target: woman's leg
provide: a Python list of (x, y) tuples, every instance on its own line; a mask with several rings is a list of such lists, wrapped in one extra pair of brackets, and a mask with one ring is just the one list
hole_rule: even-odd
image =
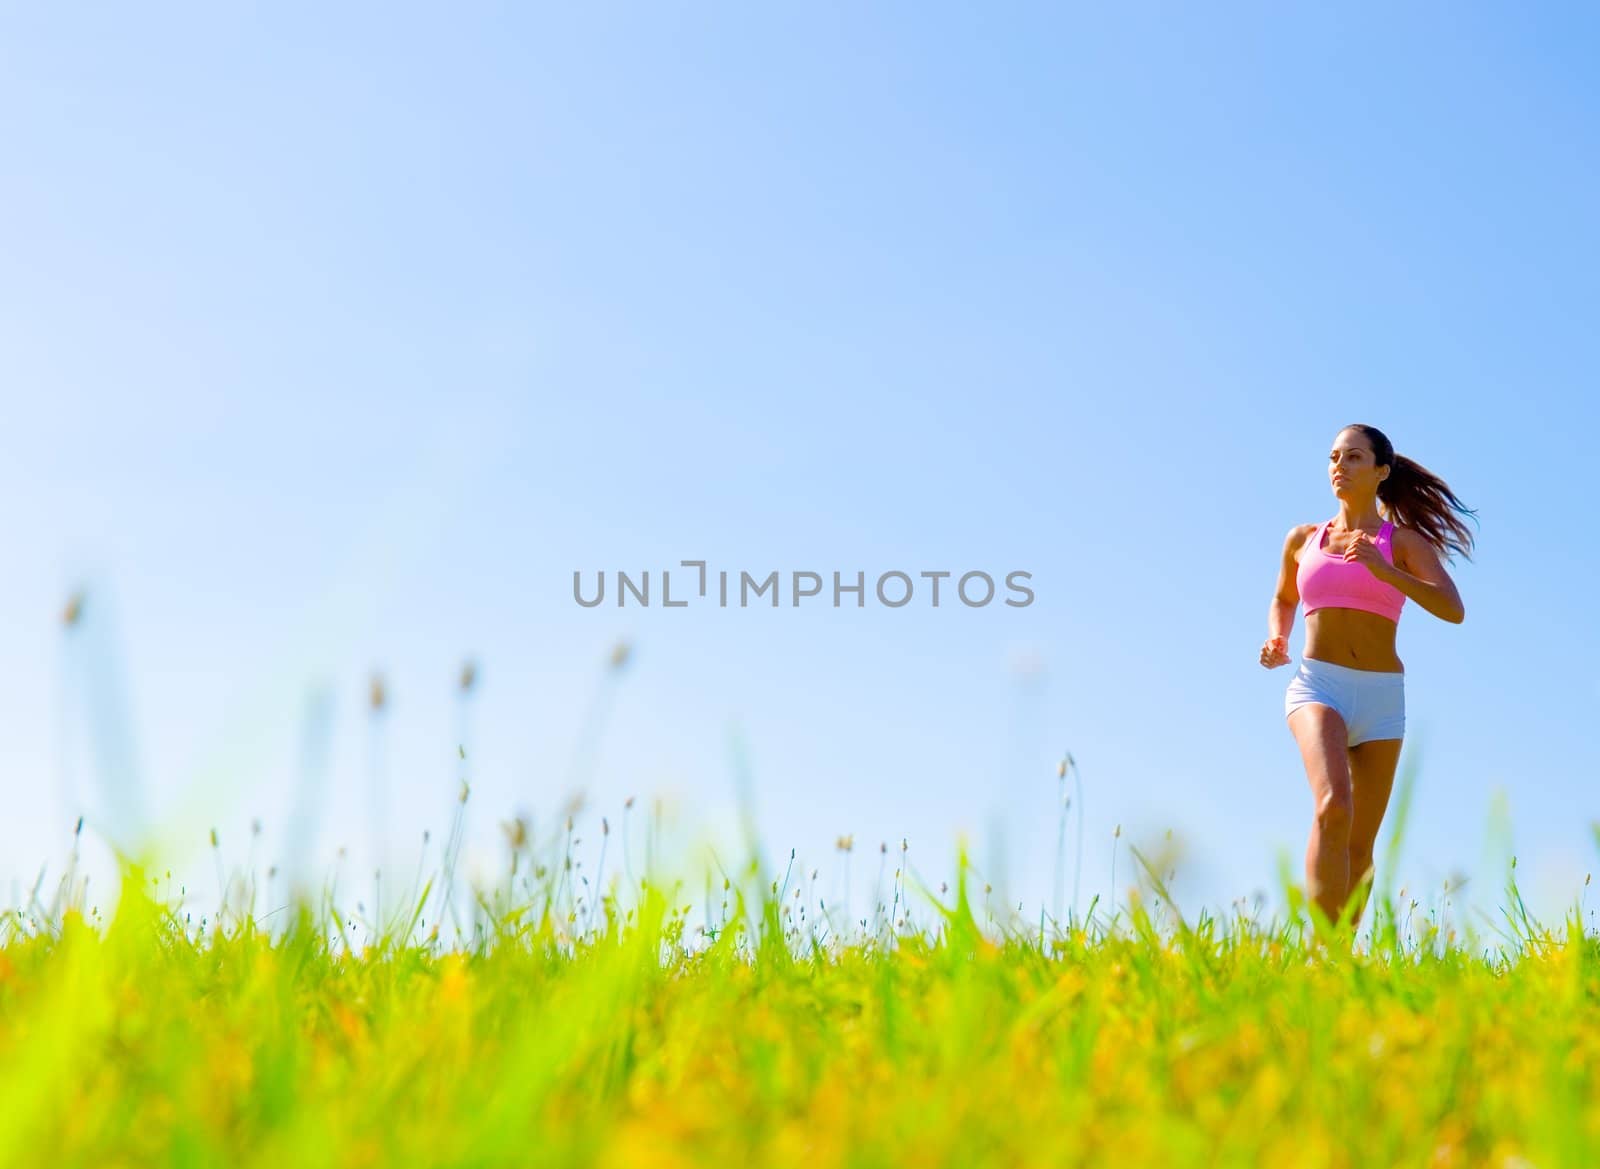
[[(1403, 740), (1399, 738), (1367, 740), (1348, 749), (1353, 801), (1353, 813), (1349, 848), (1351, 892), (1372, 867), (1374, 846), (1389, 800)], [(1351, 921), (1357, 924), (1370, 894), (1370, 887), (1361, 893)]]
[(1306, 856), (1307, 895), (1319, 906), (1330, 921), (1336, 920), (1347, 898), (1350, 880), (1350, 846), (1354, 812), (1347, 725), (1342, 715), (1330, 706), (1309, 701), (1288, 715), (1288, 724), (1297, 741), (1314, 798), (1314, 819)]

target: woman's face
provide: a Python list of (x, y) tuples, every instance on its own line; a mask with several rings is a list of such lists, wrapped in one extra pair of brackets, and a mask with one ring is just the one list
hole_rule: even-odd
[(1329, 456), (1329, 475), (1334, 494), (1341, 498), (1358, 498), (1376, 495), (1378, 484), (1388, 475), (1388, 468), (1376, 465), (1370, 442), (1361, 431), (1344, 431), (1337, 437)]

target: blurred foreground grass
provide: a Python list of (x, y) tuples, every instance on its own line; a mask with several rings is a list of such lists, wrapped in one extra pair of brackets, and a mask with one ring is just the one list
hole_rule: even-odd
[(367, 944), (354, 942), (344, 916), (302, 901), (269, 932), (248, 913), (197, 926), (159, 898), (160, 885), (130, 868), (115, 913), (102, 925), (67, 906), (53, 919), (8, 915), (0, 946), (0, 1165), (896, 1166), (1239, 1165), (1299, 1166), (1574, 1166), (1600, 1164), (1600, 940), (1586, 934), (1576, 911), (1553, 933), (1524, 916), (1502, 948), (1474, 951), (1434, 923), (1411, 933), (1385, 895), (1374, 897), (1371, 942), (1364, 949), (1312, 919), (1292, 885), (1290, 922), (1160, 920), (1135, 889), (1113, 918), (996, 936), (972, 914), (964, 852), (950, 896), (933, 899), (933, 929), (885, 928), (827, 946), (794, 924), (788, 889), (762, 875), (728, 886), (724, 927), (693, 936), (681, 887), (644, 877), (629, 909), (609, 897), (589, 930), (553, 898), (478, 903), (486, 924), (471, 946), (444, 948), (415, 911)]

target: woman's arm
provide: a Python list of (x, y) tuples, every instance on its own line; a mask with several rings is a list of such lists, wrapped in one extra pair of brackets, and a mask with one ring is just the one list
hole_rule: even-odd
[(1292, 629), (1294, 616), (1300, 600), (1297, 583), (1298, 563), (1296, 554), (1315, 525), (1301, 524), (1290, 529), (1285, 540), (1280, 561), (1280, 569), (1272, 600), (1269, 605), (1268, 628), (1268, 639), (1281, 638), (1286, 640)]
[(1381, 572), (1374, 566), (1375, 575), (1395, 587), (1429, 612), (1445, 621), (1458, 624), (1464, 620), (1464, 606), (1454, 583), (1440, 562), (1432, 543), (1419, 533), (1408, 529), (1395, 528), (1394, 565), (1384, 564)]

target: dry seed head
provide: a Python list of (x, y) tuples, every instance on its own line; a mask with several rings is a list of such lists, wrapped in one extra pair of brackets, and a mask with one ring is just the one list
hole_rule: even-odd
[(1120, 838), (1121, 832), (1121, 826), (1122, 825), (1118, 824), (1115, 829), (1114, 834), (1114, 839)]
[(619, 669), (625, 665), (631, 655), (631, 644), (624, 638), (617, 641), (611, 651), (609, 659), (610, 665), (613, 670)]
[(852, 851), (853, 845), (853, 835), (841, 835), (837, 840), (837, 848), (841, 851), (847, 852)]
[(460, 789), (458, 797), (458, 802), (463, 804), (467, 802), (469, 795), (469, 785), (464, 778), (460, 783)]
[(1064, 757), (1063, 760), (1058, 763), (1057, 773), (1058, 779), (1064, 778), (1067, 770), (1067, 764)]
[(369, 707), (375, 713), (381, 713), (385, 708), (387, 701), (387, 696), (385, 683), (381, 674), (374, 672), (369, 681)]
[(210, 842), (212, 847), (215, 848), (219, 846), (219, 839), (217, 831), (214, 827), (210, 831)]
[(62, 615), (63, 624), (68, 628), (76, 626), (81, 618), (83, 606), (83, 595), (81, 591), (72, 594), (65, 605)]
[(625, 809), (631, 809), (635, 801), (635, 796), (630, 796), (626, 798), (624, 805)]
[(474, 662), (468, 658), (461, 667), (458, 681), (459, 689), (463, 692), (470, 692), (476, 680), (477, 674), (477, 668)]
[(603, 836), (609, 836), (609, 826), (608, 819), (602, 816), (602, 830)]

